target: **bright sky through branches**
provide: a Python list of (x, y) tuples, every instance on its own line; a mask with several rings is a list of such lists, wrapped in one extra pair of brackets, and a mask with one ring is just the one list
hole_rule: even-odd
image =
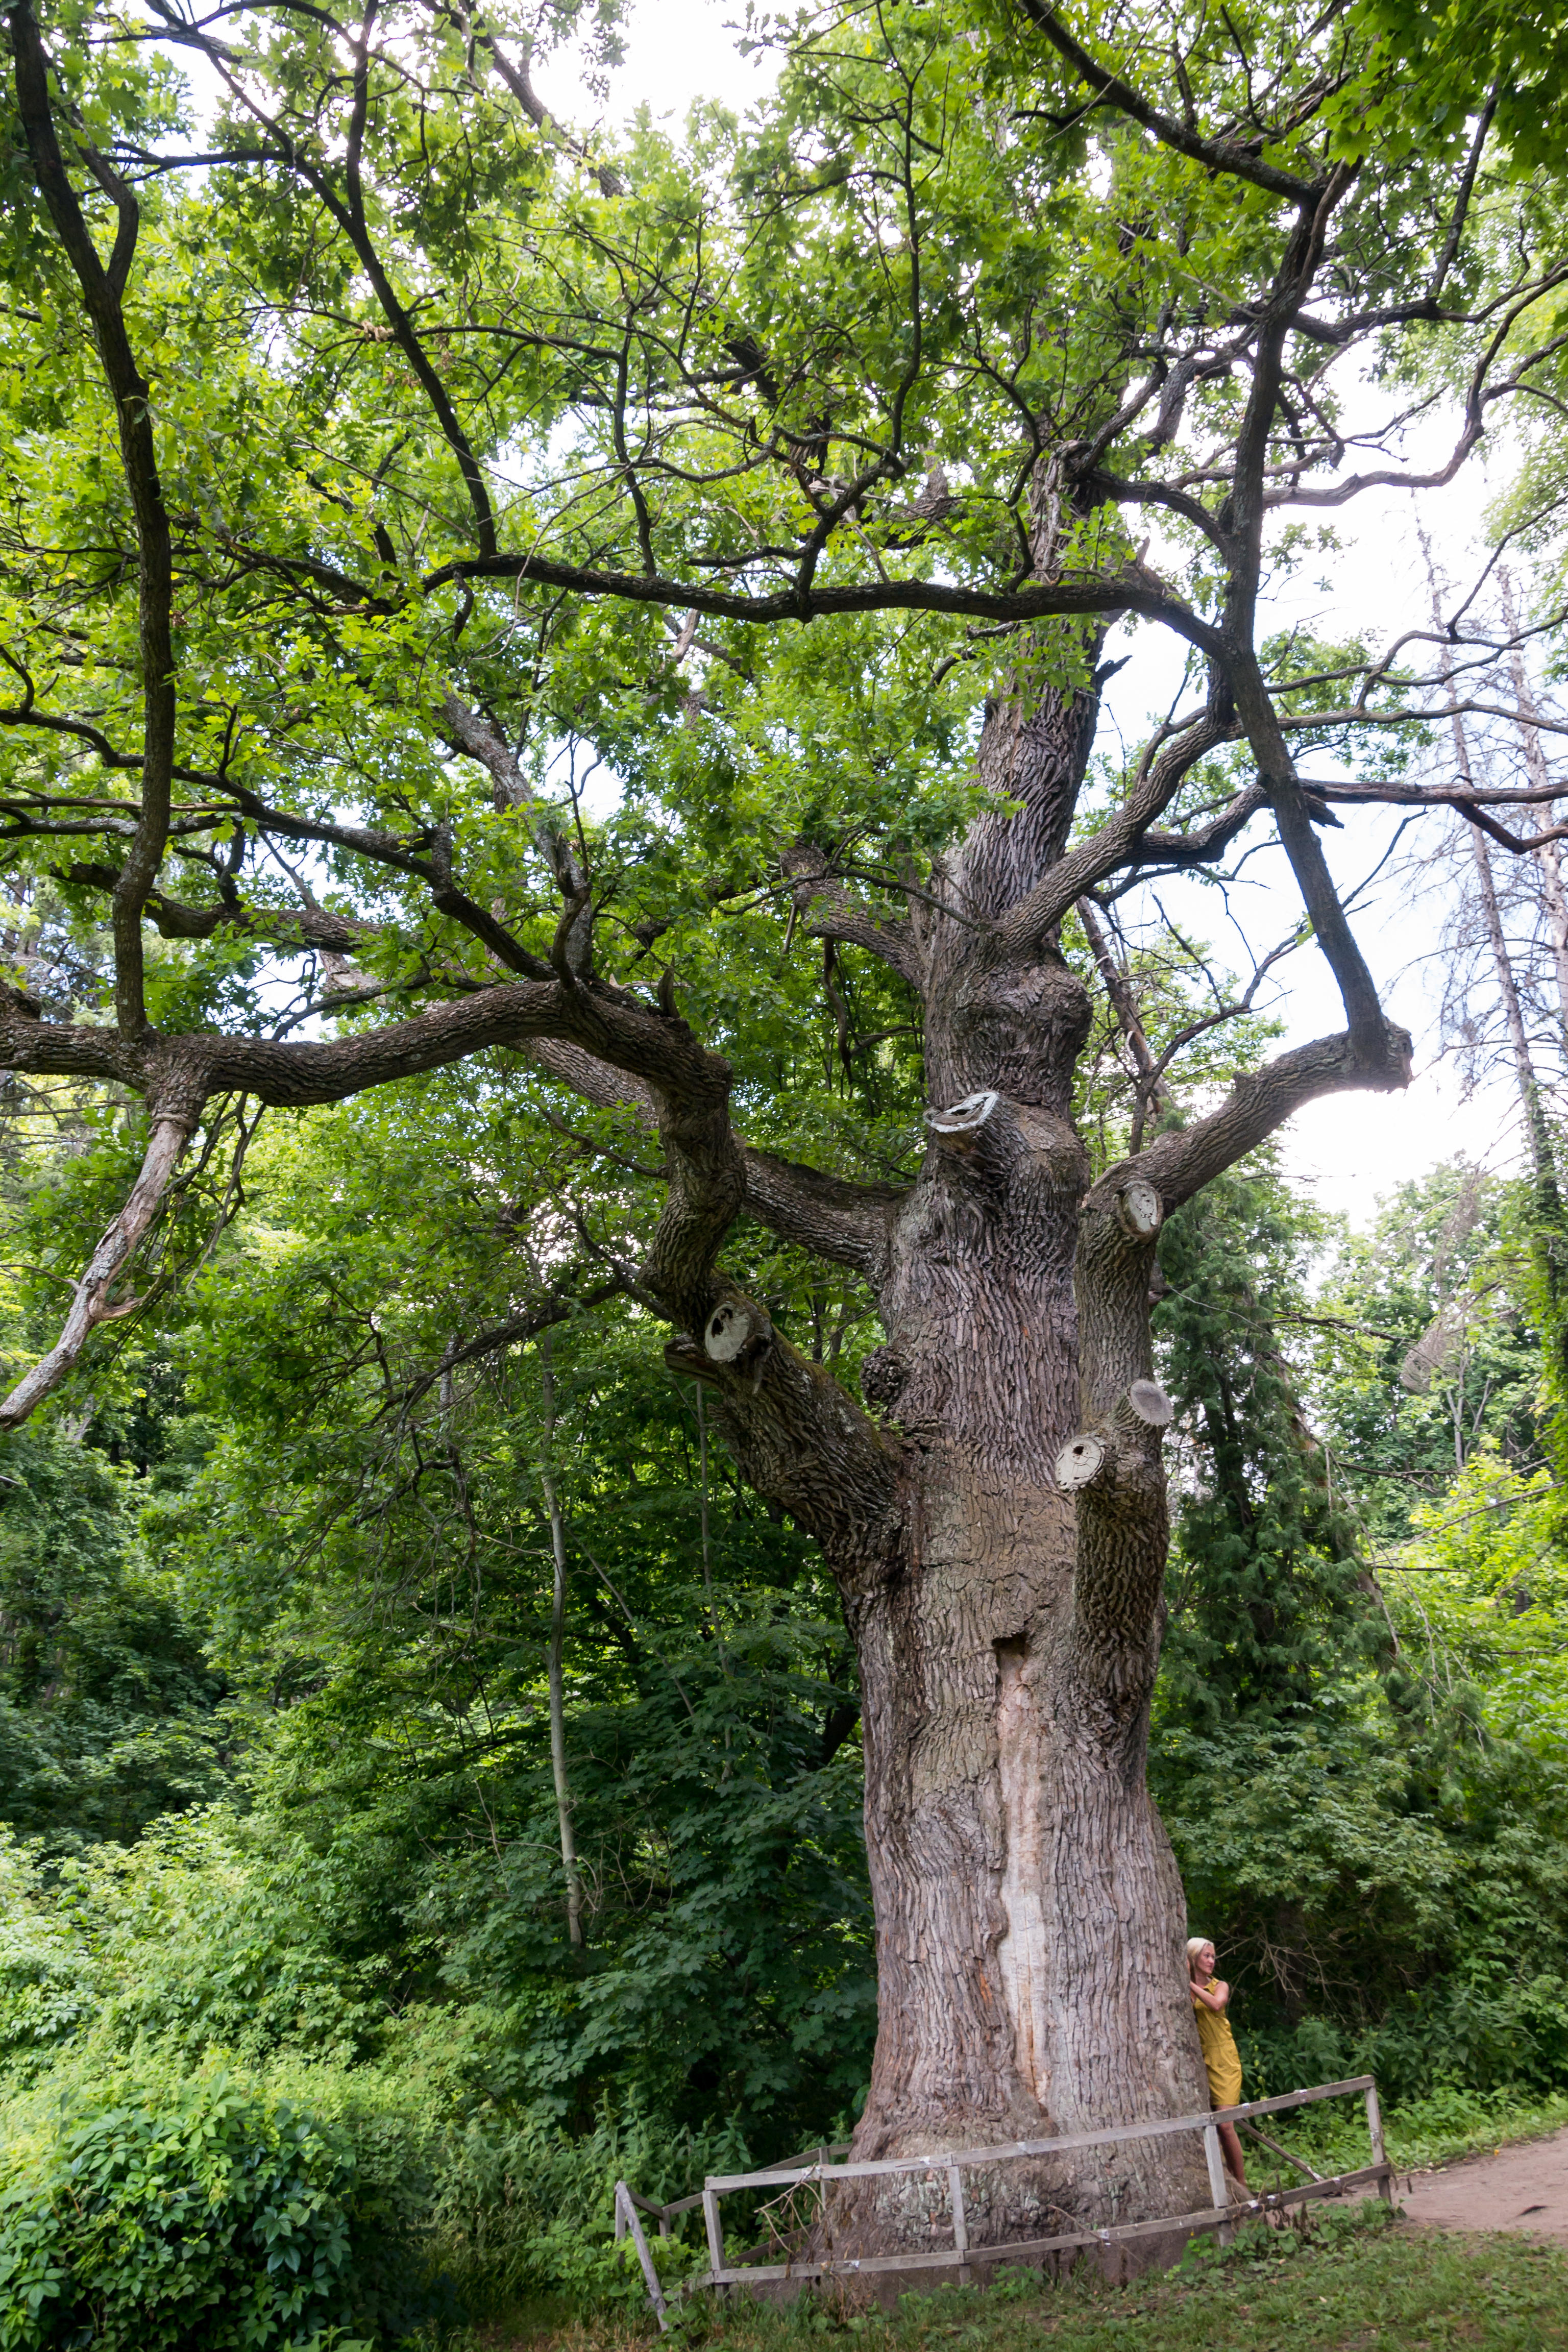
[[(1356, 926), (1392, 1016), (1408, 1026), (1416, 1042), (1416, 1078), (1402, 1095), (1324, 1097), (1298, 1114), (1279, 1138), (1285, 1164), (1327, 1207), (1365, 1223), (1380, 1194), (1460, 1152), (1498, 1173), (1519, 1166), (1524, 1148), (1512, 1078), (1502, 1071), (1467, 1101), (1453, 1067), (1437, 1059), (1438, 940), (1441, 909), (1434, 892), (1420, 892), (1415, 867), (1436, 852), (1443, 819), (1427, 817), (1409, 825), (1394, 849), (1404, 813), (1393, 808), (1340, 808), (1342, 829), (1323, 835), (1330, 866), (1346, 897), (1369, 875), (1378, 877), (1355, 905)], [(1430, 628), (1430, 589), (1417, 535), (1418, 504), (1407, 492), (1373, 489), (1332, 517), (1341, 550), (1307, 562), (1275, 608), (1281, 625), (1295, 620), (1340, 640), (1360, 632), (1381, 650), (1407, 630)], [(1420, 502), (1451, 608), (1486, 564), (1485, 509), (1497, 489), (1475, 459), (1450, 486)], [(1166, 709), (1181, 677), (1183, 653), (1164, 630), (1144, 625), (1130, 639), (1135, 656), (1108, 690), (1106, 728), (1112, 746), (1118, 724), (1129, 744), (1140, 740), (1152, 713)], [(1258, 1000), (1286, 1021), (1285, 1043), (1297, 1045), (1342, 1024), (1343, 1014), (1328, 966), (1309, 944), (1287, 958)], [(1229, 907), (1252, 950), (1260, 957), (1287, 934), (1300, 913), (1300, 893), (1278, 848), (1248, 862)], [(1162, 908), (1244, 978), (1248, 967), (1239, 931), (1227, 924), (1218, 893), (1180, 875), (1160, 884)], [(1446, 414), (1405, 451), (1412, 467), (1443, 461), (1456, 427)], [(1303, 760), (1307, 772), (1348, 777), (1344, 763), (1320, 755)], [(1548, 766), (1561, 768), (1560, 739), (1547, 738)]]
[[(1438, 834), (1433, 820), (1406, 833), (1402, 853), (1359, 906), (1358, 928), (1391, 1013), (1416, 1037), (1416, 1080), (1403, 1096), (1328, 1096), (1299, 1114), (1280, 1137), (1287, 1165), (1331, 1208), (1364, 1221), (1379, 1194), (1460, 1151), (1498, 1172), (1517, 1166), (1522, 1147), (1514, 1090), (1505, 1073), (1467, 1102), (1453, 1071), (1436, 1060), (1436, 981), (1430, 958), (1441, 917), (1431, 896), (1414, 901), (1406, 863)], [(773, 55), (742, 53), (744, 0), (633, 0), (623, 64), (611, 74), (607, 91), (595, 91), (570, 49), (539, 62), (536, 87), (553, 112), (581, 131), (618, 130), (642, 104), (677, 137), (694, 101), (710, 97), (742, 113), (766, 95), (777, 74)], [(1342, 638), (1358, 630), (1381, 646), (1405, 629), (1428, 625), (1428, 590), (1416, 535), (1416, 503), (1405, 493), (1379, 489), (1323, 518), (1338, 531), (1340, 552), (1307, 562), (1278, 612)], [(1166, 631), (1148, 624), (1120, 636), (1110, 650), (1133, 656), (1108, 691), (1104, 745), (1137, 744), (1151, 714), (1167, 708), (1180, 680), (1184, 649)], [(1484, 561), (1484, 509), (1495, 488), (1474, 458), (1451, 486), (1422, 501), (1422, 514), (1450, 583), (1469, 583)], [(1258, 1001), (1279, 1010), (1291, 1045), (1342, 1026), (1343, 1015), (1328, 968), (1310, 946), (1289, 957)], [(1281, 852), (1253, 858), (1230, 904), (1252, 948), (1261, 956), (1290, 929), (1301, 903)], [(1247, 955), (1215, 892), (1177, 875), (1161, 884), (1162, 906), (1232, 971), (1247, 973)], [(1336, 880), (1347, 889), (1377, 866), (1401, 820), (1398, 810), (1349, 808), (1324, 844)], [(1447, 414), (1410, 440), (1405, 455), (1411, 464), (1442, 463), (1456, 426)], [(205, 75), (188, 57), (181, 58), (202, 104)]]
[[(1467, 1102), (1452, 1070), (1436, 1061), (1436, 994), (1427, 952), (1435, 946), (1438, 915), (1431, 900), (1412, 903), (1407, 874), (1385, 875), (1362, 904), (1359, 927), (1392, 1014), (1409, 1025), (1417, 1041), (1417, 1079), (1403, 1096), (1329, 1096), (1299, 1115), (1281, 1138), (1287, 1162), (1328, 1207), (1364, 1221), (1377, 1195), (1460, 1151), (1497, 1171), (1517, 1165), (1521, 1146), (1514, 1093), (1504, 1076)], [(626, 57), (603, 100), (573, 77), (565, 56), (540, 69), (541, 95), (576, 124), (620, 125), (643, 102), (678, 133), (692, 101), (710, 96), (741, 111), (766, 93), (774, 74), (771, 58), (741, 55), (743, 11), (739, 0), (644, 0), (631, 11)], [(1333, 516), (1342, 552), (1307, 563), (1282, 610), (1341, 636), (1360, 629), (1379, 645), (1405, 628), (1427, 626), (1427, 585), (1415, 532), (1415, 503), (1405, 492), (1373, 491)], [(1119, 722), (1129, 742), (1137, 741), (1150, 711), (1165, 706), (1181, 674), (1182, 648), (1158, 627), (1137, 631), (1134, 657), (1108, 695), (1108, 740)], [(1474, 459), (1453, 485), (1422, 502), (1439, 562), (1456, 583), (1482, 563), (1483, 509), (1492, 488)], [(1276, 998), (1292, 1044), (1342, 1026), (1343, 1016), (1327, 968), (1310, 945), (1286, 961)], [(1232, 904), (1259, 954), (1284, 934), (1300, 910), (1300, 898), (1280, 853), (1253, 860)], [(1398, 811), (1344, 809), (1344, 829), (1325, 840), (1335, 877), (1347, 887), (1374, 868), (1400, 823)], [(1221, 961), (1245, 972), (1246, 960), (1214, 894), (1177, 877), (1161, 887), (1164, 906), (1211, 944)], [(1407, 450), (1411, 463), (1441, 462), (1436, 445), (1455, 429), (1447, 415)], [(1402, 850), (1419, 854), (1421, 829), (1413, 827)]]
[(600, 121), (610, 126), (623, 123), (641, 103), (647, 103), (656, 120), (673, 116), (667, 127), (679, 131), (694, 100), (710, 97), (740, 112), (766, 94), (777, 74), (772, 55), (742, 56), (739, 44), (743, 36), (744, 0), (641, 0), (630, 9), (626, 62), (612, 75), (607, 101), (592, 93), (582, 80), (573, 80), (569, 54), (542, 63), (537, 78), (541, 97), (564, 117), (585, 128)]

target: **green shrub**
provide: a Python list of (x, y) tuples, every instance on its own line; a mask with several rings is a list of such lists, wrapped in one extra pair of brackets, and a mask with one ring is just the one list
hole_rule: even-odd
[[(431, 2249), (466, 2308), (479, 2316), (502, 2315), (519, 2299), (561, 2295), (580, 2310), (623, 2305), (641, 2313), (647, 2292), (628, 2243), (614, 2243), (614, 2185), (622, 2177), (650, 2198), (674, 2199), (700, 2185), (705, 2174), (747, 2169), (752, 2155), (733, 2124), (701, 2135), (673, 2132), (635, 2111), (617, 2116), (605, 2102), (589, 2132), (570, 2136), (547, 2113), (481, 2114), (444, 2135), (431, 2168), (429, 2216)], [(707, 2262), (700, 2211), (678, 2222), (674, 2239), (655, 2242), (660, 2271), (677, 2278)]]
[[(41, 2352), (88, 2342), (102, 2352), (268, 2352), (362, 2322), (386, 2295), (386, 2257), (396, 2253), (359, 2203), (357, 2166), (346, 2135), (219, 2072), (158, 2094), (68, 2101), (34, 2129), (13, 2139), (0, 2168), (0, 2346), (4, 2352)], [(373, 2255), (379, 2278), (367, 2293)]]

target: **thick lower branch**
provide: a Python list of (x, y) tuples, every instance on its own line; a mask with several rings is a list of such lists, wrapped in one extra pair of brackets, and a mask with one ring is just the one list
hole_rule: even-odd
[(809, 936), (861, 947), (895, 969), (913, 987), (921, 985), (923, 960), (914, 933), (907, 920), (877, 911), (853, 897), (831, 873), (820, 851), (801, 843), (784, 856), (784, 872), (795, 884), (795, 902)]
[(1113, 1189), (1137, 1175), (1154, 1187), (1166, 1213), (1255, 1148), (1309, 1101), (1339, 1090), (1392, 1091), (1409, 1084), (1413, 1045), (1407, 1031), (1390, 1022), (1384, 1023), (1384, 1052), (1369, 1065), (1346, 1032), (1322, 1038), (1282, 1055), (1258, 1072), (1238, 1076), (1218, 1109), (1183, 1130), (1163, 1134), (1136, 1157), (1111, 1169), (1100, 1182)]
[(864, 1185), (838, 1179), (742, 1143), (746, 1213), (772, 1232), (832, 1263), (847, 1265), (878, 1284), (884, 1276), (892, 1220), (907, 1195), (907, 1188), (886, 1184)]
[[(738, 1138), (744, 1186), (742, 1210), (766, 1229), (832, 1263), (846, 1265), (877, 1282), (884, 1270), (891, 1220), (908, 1193), (900, 1186), (853, 1183), (759, 1149)], [(627, 1109), (650, 1133), (658, 1130), (658, 1111), (651, 1090), (564, 1041), (537, 1040), (528, 1047), (529, 1059), (598, 1108)]]
[(773, 1330), (768, 1318), (755, 1305), (731, 1291), (698, 1338), (681, 1333), (665, 1349), (671, 1371), (701, 1381), (715, 1402), (718, 1421), (743, 1476), (755, 1491), (784, 1510), (820, 1543), (842, 1588), (851, 1599), (886, 1575), (896, 1554), (902, 1459), (900, 1444), (876, 1425), (824, 1367), (811, 1362)]
[(154, 1113), (151, 1136), (140, 1173), (123, 1209), (105, 1232), (75, 1288), (75, 1298), (59, 1338), (48, 1353), (0, 1402), (0, 1430), (19, 1427), (76, 1366), (94, 1328), (130, 1311), (139, 1301), (110, 1302), (112, 1287), (127, 1268), (159, 1207), (200, 1116), (200, 1104)]

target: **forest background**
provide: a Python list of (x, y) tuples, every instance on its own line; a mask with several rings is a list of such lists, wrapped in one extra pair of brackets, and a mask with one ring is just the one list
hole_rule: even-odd
[[(649, 1225), (659, 1181), (519, 1056), (499, 1052), (335, 1108), (287, 1115), (235, 1108), (181, 1183), (161, 1244), (163, 1278), (0, 1461), (0, 2063), (7, 2141), (90, 2166), (108, 2141), (144, 2143), (150, 2173), (196, 2144), (259, 2149), (257, 2198), (298, 2282), (355, 2242), (357, 2326), (394, 2336), (532, 2294), (636, 2294), (609, 2245), (608, 2180), (677, 2195), (708, 2169), (846, 2135), (865, 2089), (876, 2014), (853, 1650), (813, 1544), (743, 1490), (706, 1426), (701, 1387), (668, 1374), (637, 1310), (612, 1323), (574, 1297), (545, 1329), (507, 1330), (520, 1256), (541, 1295), (567, 1255)], [(1483, 868), (1459, 820), (1402, 878), (1440, 941), (1429, 1039), (1478, 1087), (1528, 1062), (1516, 1174), (1455, 1160), (1411, 1177), (1356, 1224), (1321, 1213), (1266, 1150), (1167, 1222), (1155, 1318), (1177, 1517), (1152, 1774), (1199, 1927), (1223, 1951), (1251, 2092), (1374, 2070), (1415, 2144), (1568, 2097), (1568, 1605), (1557, 1341), (1539, 1286), (1540, 1166), (1561, 1157), (1568, 1032), (1545, 869), (1519, 861), (1489, 929)], [(894, 1172), (920, 1149), (920, 1076), (887, 982), (867, 961), (817, 944), (774, 970), (740, 927), (710, 993), (748, 992), (752, 1053), (802, 1128), (856, 1132)], [(7, 1076), (0, 1104), (0, 1349), (17, 1371), (48, 1346), (68, 1269), (121, 1196), (141, 1151), (135, 1105), (111, 1088)], [(1186, 1100), (1264, 1056), (1279, 1027), (1244, 991), (1201, 936), (1126, 944), (1143, 1032)], [(880, 1336), (858, 1286), (743, 1225), (730, 1244), (737, 1276), (800, 1349), (850, 1378)], [(31, 876), (16, 890), (5, 951), (35, 989), (89, 1008), (105, 998), (108, 946), (79, 902)], [(1513, 715), (1468, 748), (1499, 772), (1552, 761), (1555, 639), (1498, 686)], [(1138, 1073), (1106, 999), (1078, 1114), (1103, 1167), (1125, 1146)], [(604, 719), (618, 783), (578, 803), (586, 836), (629, 839), (655, 756), (623, 707)], [(17, 2310), (51, 2256), (12, 2228), (5, 2256)], [(201, 986), (266, 991), (263, 960), (239, 957)], [(1068, 923), (1065, 951), (1093, 984), (1096, 945)], [(169, 946), (162, 985), (195, 988), (195, 962)], [(311, 2318), (307, 2292), (256, 2329)], [(1521, 600), (1552, 595), (1548, 558)]]

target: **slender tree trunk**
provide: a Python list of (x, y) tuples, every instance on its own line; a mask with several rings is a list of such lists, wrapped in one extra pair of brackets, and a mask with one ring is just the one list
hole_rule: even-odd
[(702, 1386), (700, 1381), (694, 1384), (700, 1460), (700, 1530), (701, 1563), (705, 1601), (710, 1633), (715, 1643), (720, 1640), (713, 1589), (710, 1540), (708, 1441), (705, 1405)]
[(1130, 1139), (1131, 1150), (1138, 1150), (1150, 1109), (1166, 1111), (1173, 1102), (1171, 1089), (1150, 1046), (1129, 981), (1118, 961), (1093, 902), (1088, 898), (1079, 899), (1077, 910), (1113, 1013), (1137, 1075), (1137, 1097)]
[[(1536, 1225), (1532, 1247), (1539, 1276), (1549, 1398), (1553, 1407), (1549, 1422), (1549, 1443), (1561, 1472), (1568, 1453), (1568, 1319), (1563, 1309), (1568, 1286), (1568, 1243), (1550, 1129), (1538, 1094), (1536, 1097)], [(1544, 791), (1550, 784), (1533, 698), (1518, 635), (1518, 621), (1510, 578), (1506, 572), (1501, 575), (1505, 616), (1510, 638), (1510, 663), (1527, 769), (1532, 785)], [(1561, 1027), (1568, 1048), (1568, 919), (1557, 843), (1543, 843), (1535, 855), (1542, 876), (1542, 901), (1553, 958)], [(1536, 805), (1538, 829), (1549, 830), (1555, 822), (1555, 802), (1548, 798)]]
[[(1550, 1142), (1513, 968), (1501, 919), (1489, 851), (1480, 827), (1469, 822), (1468, 832), (1484, 925), (1503, 1009), (1522, 1110), (1531, 1170), (1538, 1187), (1548, 1178), (1552, 1165)], [(1441, 646), (1440, 668), (1452, 699), (1452, 667), (1443, 626), (1437, 581), (1430, 548), (1423, 539), (1427, 565), (1434, 619)], [(1468, 734), (1459, 710), (1451, 710), (1450, 726), (1457, 770), (1468, 787), (1474, 784)], [(1510, 632), (1514, 625), (1510, 593), (1504, 574), (1504, 593)], [(1516, 694), (1525, 694), (1522, 668), (1515, 673)], [(1462, 1441), (1456, 1423), (1456, 1444), (1460, 1445), (1462, 1468)]]
[(553, 1572), (548, 1677), (552, 1763), (566, 1896), (569, 1940), (574, 1947), (583, 1946), (583, 1886), (573, 1827), (573, 1808), (565, 1748), (563, 1688), (563, 1646), (566, 1588), (566, 1559), (563, 1521), (554, 1471), (555, 1417), (552, 1337), (547, 1331), (541, 1341), (543, 1433), (541, 1475), (551, 1529)]
[[(1505, 618), (1510, 638), (1510, 665), (1528, 776), (1532, 786), (1544, 792), (1550, 783), (1539, 730), (1538, 717), (1518, 635), (1518, 623), (1510, 574), (1501, 574)], [(1551, 941), (1557, 990), (1560, 1023), (1568, 1044), (1568, 900), (1565, 897), (1558, 843), (1544, 842), (1535, 854), (1542, 874), (1542, 897)], [(1539, 830), (1550, 830), (1556, 823), (1554, 801), (1548, 800), (1537, 804), (1534, 813)]]
[[(1484, 925), (1504, 1013), (1522, 1109), (1532, 1171), (1539, 1181), (1547, 1165), (1548, 1146), (1538, 1087), (1513, 968), (1501, 919), (1489, 852), (1482, 831), (1471, 823), (1468, 832)], [(1472, 781), (1467, 737), (1461, 719), (1456, 712), (1451, 720), (1457, 763), (1467, 784)]]

